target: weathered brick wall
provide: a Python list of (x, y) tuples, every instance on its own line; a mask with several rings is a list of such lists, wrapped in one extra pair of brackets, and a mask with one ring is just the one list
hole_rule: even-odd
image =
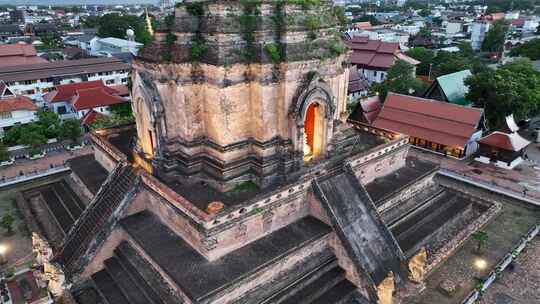
[(107, 152), (103, 151), (99, 146), (95, 145), (94, 146), (94, 155), (97, 162), (104, 168), (109, 172), (113, 171), (113, 170), (117, 164), (117, 162), (112, 158), (110, 156)]
[(230, 288), (223, 294), (213, 299), (210, 303), (214, 304), (235, 303), (235, 300), (241, 297), (251, 290), (270, 281), (275, 280), (282, 275), (294, 267), (302, 263), (313, 256), (319, 254), (328, 247), (330, 235), (328, 235), (316, 241), (277, 261), (265, 269), (258, 272), (243, 279), (241, 282)]
[(336, 233), (332, 233), (330, 240), (330, 245), (333, 249), (334, 253), (338, 259), (338, 263), (346, 272), (346, 278), (358, 287), (358, 291), (366, 298), (369, 299), (370, 297), (368, 290), (370, 288), (370, 284), (365, 275), (358, 273), (353, 263), (344, 248), (339, 238)]
[(118, 227), (113, 230), (106, 240), (98, 250), (93, 257), (91, 261), (85, 268), (79, 279), (82, 280), (90, 279), (91, 275), (103, 269), (104, 265), (103, 262), (114, 255), (113, 251), (123, 240), (127, 239), (127, 234), (122, 228)]
[(309, 206), (306, 200), (306, 191), (300, 192), (273, 203), (270, 207), (254, 209), (249, 215), (230, 222), (206, 232), (199, 226), (178, 210), (173, 208), (171, 204), (144, 188), (136, 197), (129, 208), (128, 214), (136, 213), (146, 209), (158, 215), (164, 223), (179, 235), (195, 249), (210, 260), (214, 260), (230, 252), (267, 235), (309, 214)]
[(68, 184), (81, 199), (84, 204), (87, 205), (91, 202), (94, 196), (78, 176), (75, 172), (71, 172), (71, 173), (65, 180)]
[(143, 187), (136, 195), (136, 196), (128, 208), (126, 216), (145, 210), (147, 210), (157, 215), (163, 223), (180, 236), (196, 250), (205, 255), (203, 249), (202, 233), (194, 227), (196, 224), (178, 210), (174, 209), (171, 204), (153, 192)]
[(366, 185), (375, 179), (389, 174), (404, 166), (405, 166), (406, 159), (408, 152), (408, 146), (404, 146), (403, 148), (400, 148), (393, 151), (389, 151), (386, 154), (384, 150), (375, 153), (379, 155), (378, 157), (363, 164), (357, 167), (354, 167), (354, 171), (356, 176), (362, 184)]
[(380, 204), (377, 208), (380, 213), (387, 211), (393, 208), (399, 207), (398, 205), (406, 200), (410, 199), (412, 197), (420, 191), (434, 184), (433, 178), (436, 173), (435, 171), (431, 174), (426, 176), (421, 179), (416, 181), (411, 185), (404, 188), (400, 191), (395, 193), (384, 201), (384, 203)]

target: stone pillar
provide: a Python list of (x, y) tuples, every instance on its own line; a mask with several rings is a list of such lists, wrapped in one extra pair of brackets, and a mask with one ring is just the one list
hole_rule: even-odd
[(421, 283), (424, 279), (426, 271), (427, 259), (427, 252), (425, 248), (426, 247), (422, 247), (417, 254), (416, 254), (409, 260), (408, 267), (410, 272), (409, 279), (413, 282), (417, 283)]
[(395, 285), (394, 276), (392, 272), (389, 272), (387, 276), (377, 287), (377, 294), (379, 299), (378, 304), (391, 304), (394, 302), (393, 299), (393, 294), (395, 289)]

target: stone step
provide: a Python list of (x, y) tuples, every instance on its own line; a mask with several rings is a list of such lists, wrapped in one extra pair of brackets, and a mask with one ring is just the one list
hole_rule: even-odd
[(444, 193), (445, 190), (446, 189), (437, 184), (427, 187), (416, 193), (411, 197), (405, 200), (397, 202), (395, 205), (384, 210), (379, 210), (380, 213), (383, 220), (388, 226), (392, 226), (396, 225), (405, 220), (417, 210), (417, 209), (422, 208), (438, 197)]
[(160, 301), (156, 302), (153, 298), (149, 297), (146, 293), (147, 289), (135, 282), (123, 267), (117, 257), (112, 257), (104, 262), (106, 270), (122, 291), (131, 304), (157, 304), (162, 302)]
[[(317, 278), (306, 284), (298, 283), (300, 286), (300, 290), (296, 290), (296, 292), (291, 295), (289, 295), (282, 301), (277, 301), (272, 303), (289, 304), (305, 304), (309, 303), (317, 298), (333, 287), (344, 279), (345, 271), (336, 264), (333, 268), (329, 269)], [(308, 277), (306, 280), (310, 281)]]
[(172, 288), (167, 282), (165, 282), (156, 269), (140, 255), (137, 252), (129, 243), (124, 241), (116, 248), (114, 252), (122, 266), (130, 276), (145, 292), (149, 298), (154, 299), (156, 303), (173, 304), (177, 304), (182, 303), (170, 292)]
[(356, 292), (357, 287), (348, 280), (344, 279), (332, 288), (327, 291), (319, 297), (313, 301), (309, 302), (311, 304), (346, 304), (353, 303), (352, 298)]
[(313, 217), (306, 217), (299, 220), (266, 236), (211, 262), (201, 255), (182, 239), (161, 222), (159, 218), (147, 210), (122, 220), (121, 225), (143, 251), (165, 273), (171, 278), (193, 302), (199, 302), (206, 301), (222, 294), (227, 294), (227, 288), (238, 284), (242, 285), (256, 277), (261, 273), (276, 265), (282, 260), (301, 251), (307, 246), (327, 235), (331, 232), (331, 228)]
[(92, 279), (95, 285), (97, 290), (105, 301), (107, 301), (107, 304), (130, 304), (130, 303), (112, 278), (106, 270), (102, 270), (92, 275)]
[[(401, 247), (404, 252), (414, 247), (419, 242), (439, 229), (443, 227), (450, 220), (461, 213), (470, 203), (458, 197), (453, 196), (453, 197), (442, 196), (440, 200), (433, 202), (431, 206), (422, 210), (416, 215), (412, 217), (407, 221), (397, 227), (396, 231), (401, 233), (395, 233), (396, 238)], [(391, 230), (394, 234), (394, 229)]]

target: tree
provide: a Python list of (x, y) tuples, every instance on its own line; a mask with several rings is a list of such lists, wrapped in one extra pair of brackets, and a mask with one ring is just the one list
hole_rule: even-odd
[(504, 49), (504, 45), (509, 27), (509, 25), (506, 21), (502, 20), (498, 20), (493, 23), (486, 36), (482, 44), (481, 50), (485, 52), (502, 52)]
[(474, 73), (485, 70), (485, 64), (482, 63), (481, 60), (471, 55), (468, 51), (466, 46), (462, 46), (465, 50), (458, 52), (453, 52), (439, 51), (433, 61), (433, 70), (432, 74), (436, 77), (468, 69)]
[(377, 94), (379, 94), (381, 100), (385, 100), (388, 92), (393, 92), (403, 94), (411, 94), (425, 89), (423, 82), (416, 79), (415, 74), (414, 66), (402, 60), (398, 60), (387, 72), (387, 75), (385, 81), (372, 87), (372, 91)]
[(37, 124), (39, 128), (38, 132), (45, 136), (45, 137), (49, 139), (58, 137), (60, 132), (60, 126), (61, 122), (59, 117), (56, 113), (48, 111), (39, 111), (37, 115), (38, 116), (38, 120)]
[(510, 53), (510, 56), (518, 56), (527, 57), (532, 60), (540, 60), (540, 39), (537, 38), (527, 42), (519, 46), (512, 49)]
[(60, 134), (62, 138), (70, 139), (72, 142), (76, 142), (78, 140), (82, 133), (80, 123), (77, 119), (66, 119), (62, 124)]
[(86, 16), (82, 21), (82, 25), (87, 28), (96, 28), (100, 25), (99, 24), (100, 17), (96, 16)]
[(132, 113), (131, 103), (123, 103), (119, 104), (115, 104), (110, 106), (110, 109), (113, 114), (113, 115), (117, 115), (121, 117), (132, 117), (133, 114)]
[(106, 14), (100, 18), (98, 26), (98, 30), (97, 35), (100, 37), (114, 37), (124, 39), (126, 38), (126, 31), (131, 28), (135, 33), (135, 41), (145, 44), (149, 43), (153, 40), (146, 28), (144, 19), (136, 16), (126, 15), (110, 14)]
[(30, 146), (31, 150), (30, 153), (31, 155), (39, 153), (39, 148), (47, 143), (47, 138), (41, 133), (39, 131), (28, 128), (28, 131), (22, 132), (21, 136), (19, 139), (18, 144), (24, 145), (26, 146)]
[(8, 150), (6, 145), (2, 142), (0, 140), (0, 162), (5, 161), (10, 159), (10, 154)]
[(6, 234), (9, 235), (13, 234), (13, 226), (14, 220), (13, 216), (9, 213), (6, 213), (2, 218), (2, 219), (0, 222), (0, 226), (6, 230)]
[(425, 8), (421, 10), (420, 10), (419, 14), (418, 12), (419, 16), (426, 17), (430, 15), (431, 14), (431, 10), (427, 9), (429, 8)]
[(44, 45), (40, 48), (47, 49), (56, 49), (61, 48), (63, 44), (62, 41), (61, 37), (56, 33), (46, 33), (40, 37), (41, 41)]
[(481, 250), (487, 242), (488, 240), (488, 236), (487, 232), (483, 231), (478, 231), (474, 233), (473, 232), (472, 236), (477, 242), (476, 252), (480, 254)]
[(417, 67), (417, 74), (422, 75), (429, 75), (430, 70), (435, 58), (435, 53), (431, 50), (427, 49), (423, 47), (417, 47), (409, 49), (406, 53), (407, 55), (421, 62)]
[(353, 19), (353, 22), (370, 22), (370, 24), (374, 26), (382, 24), (375, 16), (371, 15), (362, 15), (364, 16), (357, 17)]
[(505, 125), (505, 117), (510, 114), (514, 114), (517, 121), (531, 117), (540, 113), (540, 73), (535, 70), (529, 60), (518, 60), (518, 61), (504, 65), (495, 71), (490, 69), (486, 71), (474, 74), (471, 78), (466, 79), (465, 84), (469, 86), (469, 92), (467, 95), (467, 99), (472, 101), (476, 106), (484, 108), (488, 124), (491, 129), (497, 129)]
[(100, 118), (96, 119), (92, 124), (90, 127), (93, 129), (100, 129), (123, 125), (133, 123), (134, 119), (133, 116), (125, 117), (113, 114), (113, 115)]

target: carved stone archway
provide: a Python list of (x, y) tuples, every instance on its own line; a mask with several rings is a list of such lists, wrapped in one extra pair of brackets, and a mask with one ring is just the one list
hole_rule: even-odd
[[(317, 139), (313, 140), (316, 144), (311, 144), (311, 148), (316, 150), (314, 154), (315, 158), (326, 155), (327, 144), (332, 133), (332, 122), (336, 108), (333, 95), (331, 90), (324, 80), (315, 73), (309, 73), (306, 77), (305, 83), (298, 90), (290, 110), (290, 115), (294, 122), (294, 141), (295, 150), (302, 153), (305, 156), (307, 136), (306, 131), (306, 127), (310, 128), (310, 126), (306, 126), (306, 119), (310, 121), (315, 118), (316, 132)], [(314, 105), (316, 108), (316, 118), (307, 117), (309, 112), (311, 116)], [(304, 160), (311, 160), (312, 157), (305, 157)]]

